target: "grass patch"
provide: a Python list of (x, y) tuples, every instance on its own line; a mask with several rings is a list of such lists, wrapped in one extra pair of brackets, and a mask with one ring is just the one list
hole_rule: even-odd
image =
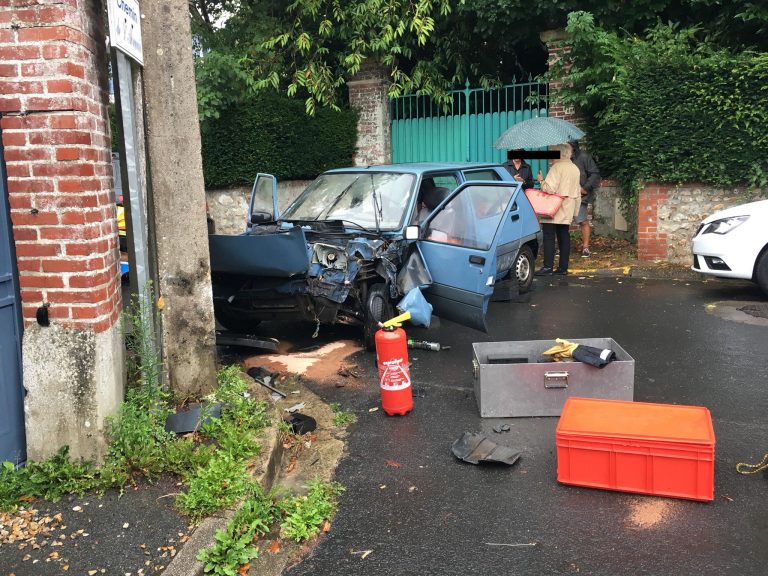
[(197, 559), (204, 563), (204, 573), (219, 576), (233, 576), (237, 574), (239, 567), (258, 557), (259, 551), (254, 545), (255, 539), (268, 533), (277, 516), (278, 510), (271, 499), (259, 488), (250, 498), (243, 503), (225, 529), (216, 532), (214, 545), (199, 552)]
[(333, 423), (335, 427), (344, 428), (358, 421), (355, 414), (350, 411), (344, 411), (339, 403), (331, 403), (330, 407), (334, 414)]
[(306, 541), (316, 536), (333, 517), (337, 509), (337, 499), (344, 489), (339, 483), (326, 483), (316, 480), (308, 483), (308, 493), (304, 496), (291, 496), (276, 499), (274, 495), (266, 495), (260, 488), (245, 502), (225, 528), (217, 531), (214, 545), (199, 552), (197, 558), (205, 564), (203, 572), (217, 576), (236, 576), (240, 567), (248, 563), (259, 555), (259, 550), (254, 544), (255, 540), (269, 533), (279, 526), (281, 537), (300, 542)]
[[(126, 484), (142, 476), (150, 479), (162, 473), (174, 473), (181, 477), (188, 490), (177, 497), (177, 507), (195, 521), (253, 494), (254, 486), (247, 469), (248, 461), (259, 453), (258, 433), (269, 424), (266, 402), (256, 402), (247, 392), (247, 384), (238, 366), (227, 366), (217, 373), (217, 390), (206, 400), (209, 406), (219, 402), (222, 406), (221, 418), (209, 420), (193, 437), (179, 437), (165, 430), (166, 418), (172, 411), (170, 394), (160, 386), (161, 367), (153, 340), (154, 311), (140, 305), (140, 299), (134, 298), (122, 317), (128, 359), (129, 389), (116, 415), (105, 422), (108, 448), (104, 464), (99, 468), (88, 462), (74, 462), (65, 446), (54, 456), (41, 462), (30, 462), (18, 471), (10, 461), (0, 464), (0, 510), (10, 511), (31, 500), (38, 498), (54, 501), (69, 493), (82, 494), (92, 491), (101, 493), (110, 488), (123, 489)], [(148, 289), (143, 296), (145, 303), (154, 301)]]
[(337, 508), (337, 498), (345, 490), (339, 483), (325, 483), (315, 480), (308, 484), (309, 490), (307, 495), (288, 498), (278, 505), (284, 516), (281, 527), (281, 534), (286, 538), (299, 542), (307, 540), (318, 534), (324, 523), (332, 518)]

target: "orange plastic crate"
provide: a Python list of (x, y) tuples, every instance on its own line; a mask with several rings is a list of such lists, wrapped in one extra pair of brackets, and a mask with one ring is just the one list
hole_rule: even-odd
[(714, 499), (714, 454), (715, 438), (709, 410), (704, 407), (579, 398), (571, 397), (566, 402), (556, 429), (557, 477), (559, 482), (579, 486), (706, 501)]

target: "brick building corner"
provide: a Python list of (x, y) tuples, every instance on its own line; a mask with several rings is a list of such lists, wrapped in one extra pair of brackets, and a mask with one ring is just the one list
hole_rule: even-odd
[(113, 195), (108, 114), (107, 68), (103, 4), (101, 0), (6, 0), (0, 8), (0, 112), (7, 173), (8, 196), (17, 263), (24, 329), (22, 342), (24, 405), (28, 456), (32, 459), (46, 458), (67, 444), (73, 456), (99, 460), (104, 455), (104, 418), (114, 412), (123, 397), (123, 345), (118, 323), (121, 306), (117, 236)]
[(358, 74), (351, 80), (347, 82), (349, 93), (350, 105), (359, 112), (357, 147), (353, 163), (358, 166), (364, 166), (391, 163), (391, 123), (388, 92), (389, 78), (388, 70), (383, 65), (369, 64), (364, 64)]

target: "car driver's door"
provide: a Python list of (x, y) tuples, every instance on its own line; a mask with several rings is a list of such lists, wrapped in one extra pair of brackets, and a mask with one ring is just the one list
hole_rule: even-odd
[(275, 222), (279, 216), (277, 198), (277, 180), (272, 174), (258, 173), (254, 182), (249, 203), (249, 209), (246, 230), (250, 231), (253, 225), (268, 222)]
[(485, 317), (496, 279), (497, 265), (497, 248), (501, 235), (502, 223), (510, 218), (510, 211), (519, 188), (516, 183), (502, 182), (468, 182), (456, 189), (430, 216), (422, 225), (417, 245), (426, 266), (432, 278), (432, 283), (423, 290), (425, 297), (433, 305), (435, 315), (486, 332)]

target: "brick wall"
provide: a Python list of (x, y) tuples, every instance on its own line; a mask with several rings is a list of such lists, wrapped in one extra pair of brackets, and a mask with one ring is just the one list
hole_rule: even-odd
[[(563, 119), (579, 126), (583, 124), (583, 119), (576, 114), (572, 107), (565, 107), (559, 102), (558, 93), (563, 84), (563, 78), (549, 78), (549, 93), (548, 116)], [(549, 30), (541, 33), (540, 37), (543, 43), (547, 46), (548, 54), (548, 66), (551, 70), (552, 65), (571, 50), (567, 33), (562, 30)]]
[(348, 84), (350, 105), (357, 109), (359, 113), (357, 147), (354, 159), (354, 164), (360, 166), (391, 163), (391, 123), (389, 111), (389, 101), (387, 90), (389, 83), (389, 76), (386, 68), (380, 65), (368, 64), (362, 67), (360, 71)]
[(638, 206), (637, 238), (638, 258), (645, 261), (666, 260), (667, 256), (666, 244), (667, 240), (666, 234), (658, 225), (659, 209), (666, 205), (669, 199), (669, 188), (663, 185), (653, 184), (645, 187), (639, 197)]
[(34, 321), (37, 308), (48, 302), (50, 322), (73, 328), (92, 328), (98, 333), (114, 325), (120, 312), (120, 301), (115, 207), (112, 197), (112, 177), (106, 77), (107, 70), (102, 2), (98, 0), (0, 0), (0, 108), (8, 176), (8, 191), (17, 257), (25, 325)]
[(649, 183), (639, 192), (637, 236), (638, 258), (647, 261), (661, 260), (681, 264), (691, 264), (691, 241), (702, 220), (715, 212), (733, 206), (768, 197), (768, 190), (753, 189), (744, 187), (721, 188), (694, 182), (689, 182), (676, 185), (661, 185), (654, 183)]

